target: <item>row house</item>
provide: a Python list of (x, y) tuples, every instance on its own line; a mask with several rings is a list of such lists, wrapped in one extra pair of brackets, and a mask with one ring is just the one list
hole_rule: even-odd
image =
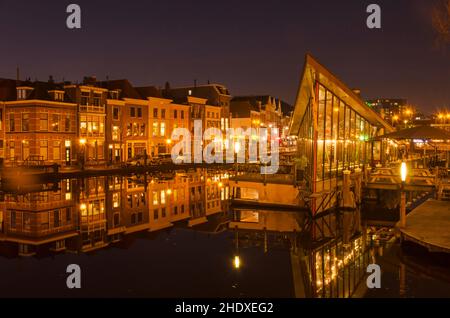
[(78, 142), (77, 145), (79, 150), (77, 159), (87, 164), (97, 164), (105, 162), (105, 124), (106, 118), (105, 107), (108, 90), (91, 85), (92, 79), (86, 77), (83, 85), (68, 85), (64, 86), (64, 90), (71, 100), (75, 102), (78, 108), (77, 113)]
[(0, 84), (2, 88), (0, 97), (3, 101), (0, 109), (1, 125), (0, 145), (5, 163), (10, 164), (33, 162), (37, 160), (64, 165), (68, 165), (72, 163), (76, 154), (75, 146), (77, 137), (77, 128), (76, 124), (77, 112), (77, 106), (66, 97), (64, 88), (52, 82), (19, 82), (11, 80), (2, 80)]
[(195, 82), (194, 86), (172, 88), (167, 83), (162, 95), (176, 100), (181, 99), (185, 100), (189, 97), (197, 98), (206, 100), (204, 105), (215, 106), (219, 113), (219, 117), (214, 119), (218, 119), (219, 125), (218, 127), (224, 132), (230, 127), (231, 120), (230, 105), (232, 98), (228, 90), (224, 85), (218, 84), (213, 84), (209, 83), (204, 85), (197, 85)]
[(157, 97), (148, 96), (148, 99), (150, 111), (149, 112), (149, 123), (151, 131), (151, 137), (150, 151), (152, 156), (153, 156), (163, 153), (170, 153), (172, 145), (171, 135), (174, 129), (179, 128), (185, 128), (189, 130), (190, 126), (190, 107), (187, 105), (173, 103), (173, 100)]
[(0, 156), (6, 164), (25, 164), (34, 161), (64, 165), (101, 165), (122, 163), (139, 156), (151, 157), (170, 152), (175, 141), (170, 140), (173, 130), (177, 128), (186, 128), (193, 133), (193, 120), (201, 119), (203, 131), (212, 127), (220, 129), (224, 132), (230, 127), (229, 111), (231, 98), (226, 88), (217, 84), (208, 85), (189, 89), (160, 89), (153, 87), (133, 87), (128, 80), (117, 80), (97, 81), (95, 77), (85, 77), (82, 83), (55, 83), (51, 77), (48, 82), (0, 79)]

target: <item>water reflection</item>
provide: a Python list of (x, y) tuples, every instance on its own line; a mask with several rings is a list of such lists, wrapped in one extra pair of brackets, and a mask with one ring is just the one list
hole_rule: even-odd
[[(164, 176), (108, 176), (66, 180), (3, 194), (0, 206), (0, 255), (12, 260), (29, 256), (39, 259), (57, 255), (92, 255), (109, 247), (119, 247), (123, 252), (137, 244), (135, 238), (144, 236), (146, 240), (141, 251), (119, 256), (134, 263), (138, 280), (127, 280), (123, 288), (146, 291), (133, 296), (141, 296), (149, 294), (147, 278), (147, 266), (155, 266), (151, 259), (141, 270), (139, 261), (147, 262), (131, 255), (153, 251), (152, 258), (164, 258), (166, 263), (184, 261), (183, 272), (159, 269), (161, 285), (171, 278), (175, 281), (186, 281), (182, 289), (156, 289), (149, 295), (181, 297), (200, 296), (318, 297), (350, 297), (366, 295), (365, 281), (367, 265), (374, 262), (383, 264), (385, 270), (390, 265), (398, 277), (392, 279), (399, 289), (398, 296), (408, 295), (407, 270), (404, 263), (396, 260), (383, 261), (384, 244), (379, 244), (388, 236), (364, 226), (358, 211), (330, 211), (314, 217), (303, 211), (268, 210), (231, 206), (229, 197), (233, 192), (229, 185), (227, 172), (197, 170)], [(58, 295), (65, 287), (58, 281), (51, 290)], [(188, 277), (199, 277), (205, 270), (209, 273), (203, 281), (193, 280)], [(39, 265), (35, 263), (27, 270), (40, 275)], [(23, 272), (10, 270), (10, 279), (17, 279)], [(109, 269), (104, 268), (105, 275), (115, 274), (119, 268)], [(155, 236), (165, 233), (164, 240), (172, 242), (169, 246)], [(103, 268), (105, 259), (99, 256), (99, 264), (98, 268)], [(101, 296), (113, 289), (113, 285), (101, 291)], [(206, 240), (197, 238), (197, 233), (206, 236)], [(114, 296), (123, 296), (120, 288)], [(0, 260), (0, 267), (5, 265), (4, 260)], [(183, 246), (182, 252), (174, 246)], [(190, 238), (187, 234), (191, 232), (195, 235)], [(128, 288), (128, 283), (137, 285)], [(92, 288), (101, 288), (99, 283)], [(372, 292), (367, 296), (378, 296)], [(102, 269), (96, 275), (104, 274)]]
[(200, 170), (188, 173), (176, 173), (172, 176), (160, 178), (145, 176), (104, 176), (85, 179), (71, 179), (63, 180), (53, 185), (42, 185), (33, 191), (8, 193), (4, 194), (0, 216), (0, 230), (2, 244), (17, 246), (18, 255), (32, 255), (46, 247), (53, 251), (63, 251), (88, 252), (121, 240), (128, 234), (143, 231), (156, 231), (173, 226), (176, 222), (187, 221), (188, 226), (198, 225), (207, 221), (207, 216), (228, 210), (229, 189), (227, 173), (210, 173)]

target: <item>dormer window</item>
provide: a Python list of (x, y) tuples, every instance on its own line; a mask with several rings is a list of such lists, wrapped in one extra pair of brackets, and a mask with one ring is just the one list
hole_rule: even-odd
[(109, 95), (110, 99), (118, 100), (119, 92), (115, 90), (113, 91), (109, 91)]
[(33, 89), (34, 88), (28, 87), (17, 87), (17, 100), (24, 100), (28, 98), (29, 94)]
[(63, 101), (64, 99), (64, 91), (54, 90), (50, 91), (49, 92), (49, 93), (55, 101)]

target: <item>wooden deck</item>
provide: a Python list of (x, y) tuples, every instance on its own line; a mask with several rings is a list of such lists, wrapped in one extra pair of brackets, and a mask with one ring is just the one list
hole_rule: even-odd
[(441, 201), (430, 199), (412, 211), (407, 216), (405, 228), (400, 228), (401, 235), (404, 240), (411, 241), (426, 247), (431, 252), (441, 252), (450, 253), (450, 201)]

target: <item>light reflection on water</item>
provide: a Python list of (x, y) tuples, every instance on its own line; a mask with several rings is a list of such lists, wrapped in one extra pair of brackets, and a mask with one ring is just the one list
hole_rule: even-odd
[[(392, 246), (382, 257), (378, 246), (355, 213), (328, 213), (312, 222), (304, 212), (262, 210), (251, 208), (231, 208), (229, 201), (232, 193), (226, 172), (198, 170), (159, 178), (144, 176), (112, 176), (83, 179), (63, 180), (56, 184), (5, 194), (0, 207), (0, 273), (9, 273), (0, 280), (0, 297), (36, 296), (137, 297), (345, 297), (357, 296), (384, 297), (414, 296), (414, 287), (409, 285), (418, 283), (407, 279), (398, 282), (399, 268), (406, 267), (407, 272), (413, 266), (391, 255)], [(384, 278), (386, 282), (381, 290), (367, 292), (365, 286), (366, 266), (374, 260), (385, 268)], [(65, 267), (72, 263), (80, 264), (82, 271), (83, 286), (81, 290), (68, 290), (65, 285)], [(430, 287), (436, 283), (430, 278)]]

